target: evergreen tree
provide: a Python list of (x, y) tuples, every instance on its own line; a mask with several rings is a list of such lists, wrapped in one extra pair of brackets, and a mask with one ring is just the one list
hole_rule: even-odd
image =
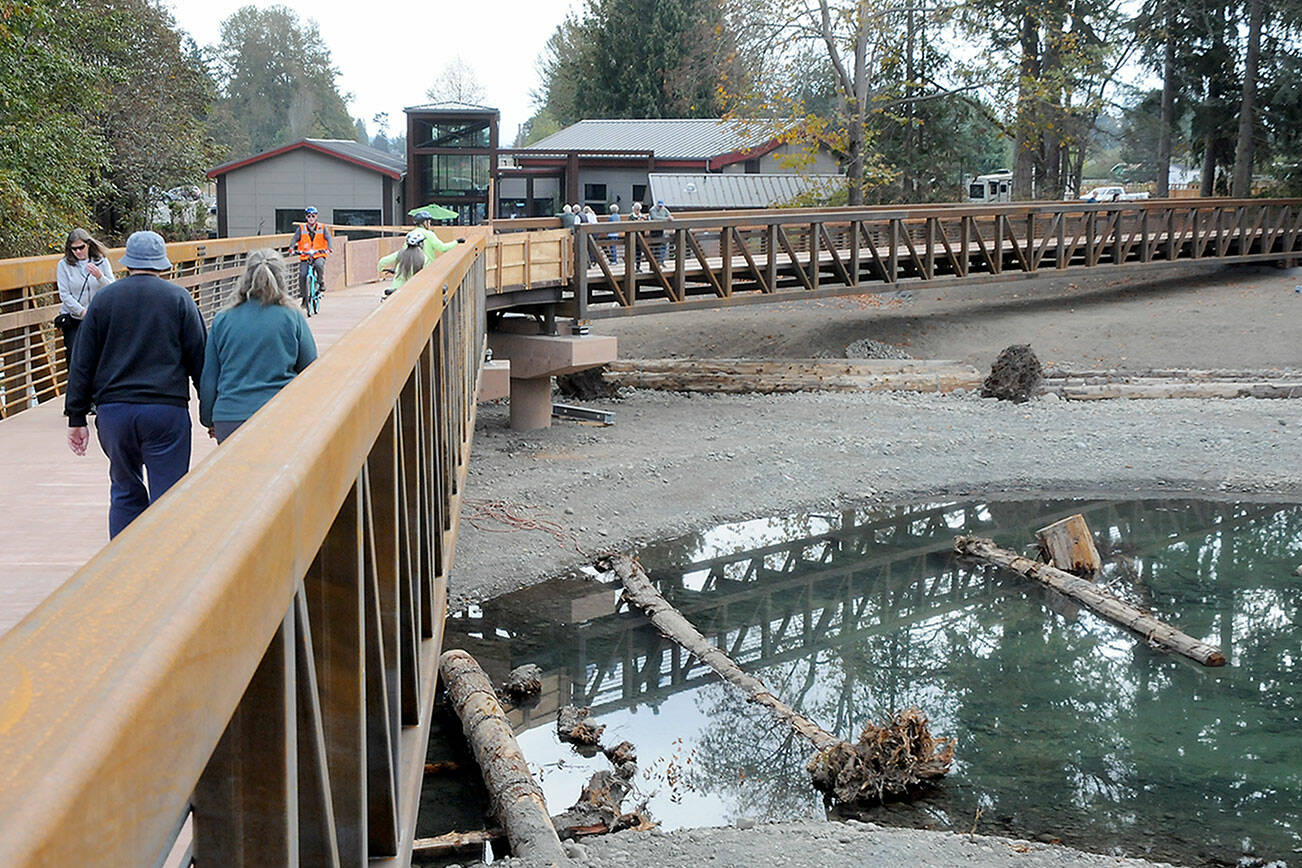
[(660, 118), (717, 117), (722, 113), (718, 93), (722, 82), (742, 75), (734, 39), (718, 0), (590, 0), (580, 16), (570, 16), (554, 32), (539, 63), (543, 89), (535, 95), (539, 110), (530, 127), (565, 126), (584, 118)]
[(263, 8), (244, 6), (223, 21), (216, 53), (225, 106), (246, 132), (251, 149), (256, 153), (306, 137), (353, 139), (357, 131), (336, 84), (337, 73), (314, 21), (301, 22), (292, 10), (280, 5)]

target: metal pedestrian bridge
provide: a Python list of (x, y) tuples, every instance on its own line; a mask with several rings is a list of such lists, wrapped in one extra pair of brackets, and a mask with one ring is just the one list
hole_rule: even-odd
[[(80, 556), (41, 600), (16, 612), (0, 639), (0, 865), (405, 865), (410, 859), (461, 498), (470, 452), (489, 321), (514, 310), (537, 314), (545, 332), (560, 317), (588, 318), (866, 292), (923, 283), (996, 281), (1022, 274), (1168, 266), (1180, 262), (1287, 262), (1302, 254), (1302, 200), (1174, 200), (1170, 201), (769, 211), (581, 227), (575, 232), (519, 221), (459, 231), (467, 243), (436, 260), (382, 306), (369, 303), (310, 368), (117, 538)], [(27, 465), (39, 444), (64, 437), (53, 408), (64, 380), (62, 349), (49, 323), (58, 307), (50, 289), (55, 256), (0, 262), (0, 443), (24, 418), (47, 412), (50, 429), (0, 453), (4, 550), (19, 537), (43, 543), (25, 560), (10, 561), (0, 575), (0, 616), (31, 584), (30, 574), (102, 529), (78, 533), (23, 506), (2, 486), (59, 469)], [(211, 315), (252, 249), (287, 244), (284, 235), (170, 245), (175, 277)], [(350, 242), (335, 287), (374, 278), (374, 259), (394, 240)], [(955, 574), (920, 591), (939, 606), (973, 593), (969, 579)], [(635, 683), (674, 664), (612, 648)], [(717, 629), (729, 644), (780, 645), (785, 628), (765, 639), (726, 619)], [(801, 630), (822, 630), (827, 608), (810, 604)], [(802, 570), (801, 594), (822, 594), (823, 580)], [(585, 688), (599, 704), (610, 691), (595, 683)]]

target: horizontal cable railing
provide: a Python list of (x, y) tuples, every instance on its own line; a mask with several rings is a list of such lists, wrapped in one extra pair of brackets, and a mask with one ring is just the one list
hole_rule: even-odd
[[(66, 381), (66, 355), (63, 339), (52, 322), (60, 310), (60, 302), (55, 281), (56, 266), (61, 254), (0, 260), (0, 420), (61, 395)], [(167, 278), (190, 291), (208, 323), (221, 305), (227, 291), (237, 281), (249, 252), (270, 247), (287, 253), (291, 235), (274, 235), (168, 244), (168, 256), (174, 267)], [(124, 249), (118, 247), (107, 251), (115, 276), (124, 276), (125, 270), (117, 263)]]
[(1114, 202), (1041, 202), (1000, 205), (945, 205), (791, 209), (688, 216), (666, 221), (629, 221), (582, 224), (575, 229), (574, 291), (560, 311), (581, 318), (641, 313), (751, 301), (788, 300), (796, 295), (825, 296), (887, 290), (918, 282), (952, 280), (972, 282), (1003, 279), (1008, 275), (1112, 265), (1159, 266), (1179, 261), (1289, 261), (1302, 254), (1302, 199), (1182, 199)]
[(221, 866), (403, 864), (410, 854), (445, 610), (446, 589), (473, 426), (476, 390), (484, 349), (484, 230), (437, 260), (336, 344), (0, 641), (0, 865), (150, 865), (162, 862), (188, 813), (193, 837), (186, 861)]

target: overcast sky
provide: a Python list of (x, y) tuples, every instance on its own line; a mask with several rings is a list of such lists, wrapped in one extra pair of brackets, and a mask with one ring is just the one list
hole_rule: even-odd
[[(571, 7), (578, 10), (583, 0), (482, 0), (478, 2), (397, 2), (393, 0), (315, 0), (281, 0), (303, 20), (314, 19), (339, 73), (338, 86), (349, 99), (349, 113), (366, 121), (369, 133), (376, 133), (371, 117), (383, 111), (390, 115), (389, 133), (401, 133), (404, 127), (403, 107), (426, 103), (425, 92), (448, 59), (458, 54), (473, 68), (486, 93), (485, 102), (501, 111), (501, 138), (504, 145), (513, 143), (517, 127), (532, 115), (530, 92), (538, 86), (536, 61), (546, 41)], [(236, 0), (165, 0), (180, 26), (204, 47), (218, 42), (221, 21), (247, 3)], [(254, 3), (261, 8), (274, 4)]]

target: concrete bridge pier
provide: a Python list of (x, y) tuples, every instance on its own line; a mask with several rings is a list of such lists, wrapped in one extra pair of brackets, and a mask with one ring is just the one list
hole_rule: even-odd
[(510, 361), (509, 424), (513, 430), (534, 430), (549, 427), (551, 423), (551, 395), (552, 377), (599, 366), (614, 361), (617, 355), (617, 339), (613, 336), (561, 334), (547, 335), (528, 332), (538, 329), (533, 319), (518, 322), (506, 321), (488, 335), (488, 342), (495, 358), (504, 358)]

